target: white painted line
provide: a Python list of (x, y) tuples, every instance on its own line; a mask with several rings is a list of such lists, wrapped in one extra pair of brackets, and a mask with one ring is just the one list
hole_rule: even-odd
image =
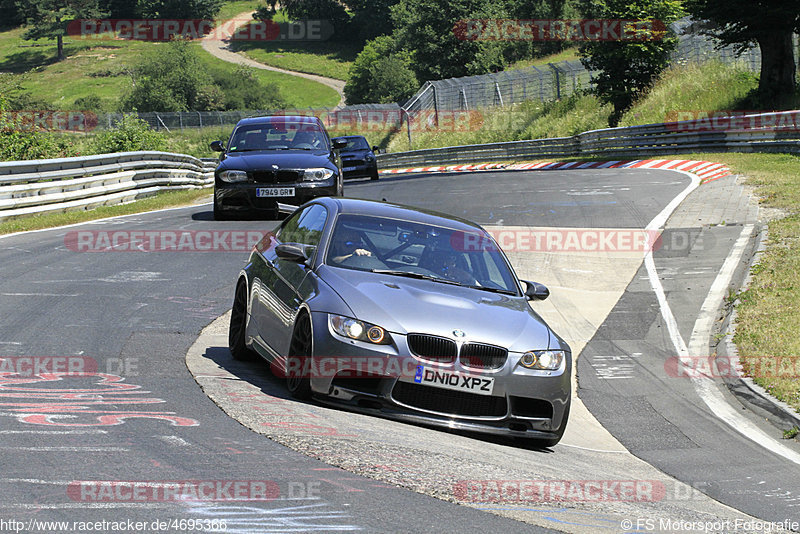
[(207, 203), (167, 208), (157, 210), (147, 211), (130, 214), (116, 216), (98, 219), (49, 228), (17, 232), (8, 234), (0, 235), (0, 239), (11, 237), (23, 234), (30, 234), (48, 231), (58, 230), (91, 224), (132, 217), (155, 213), (192, 208), (210, 205), (214, 202), (207, 202)]
[[(684, 364), (692, 357), (706, 356), (711, 327), (716, 315), (716, 311), (721, 303), (737, 265), (743, 254), (748, 241), (754, 229), (753, 225), (746, 225), (743, 229), (710, 289), (695, 323), (688, 348), (680, 333), (675, 317), (668, 303), (652, 257), (652, 251), (644, 257), (651, 286), (656, 294), (663, 318), (674, 346)], [(728, 403), (710, 378), (692, 377), (692, 383), (697, 393), (713, 414), (742, 435), (768, 450), (793, 462), (800, 465), (800, 454), (779, 443), (755, 425), (743, 417)]]
[(0, 435), (15, 434), (24, 434), (47, 435), (63, 435), (86, 434), (107, 434), (109, 431), (96, 429), (85, 429), (83, 430), (10, 430), (4, 430), (0, 431)]
[(80, 446), (63, 446), (41, 447), (11, 447), (0, 447), (0, 450), (17, 451), (44, 452), (129, 452), (129, 449), (120, 447), (102, 447)]
[(1, 296), (9, 296), (32, 297), (38, 296), (43, 297), (74, 297), (83, 296), (80, 294), (66, 294), (44, 293), (0, 293)]

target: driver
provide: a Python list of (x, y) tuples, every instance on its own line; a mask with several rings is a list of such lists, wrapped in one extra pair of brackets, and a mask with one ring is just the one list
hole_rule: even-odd
[(372, 256), (371, 252), (363, 247), (361, 238), (357, 232), (347, 229), (343, 229), (337, 233), (332, 245), (332, 253), (331, 260), (335, 263), (341, 263), (350, 258), (356, 256)]

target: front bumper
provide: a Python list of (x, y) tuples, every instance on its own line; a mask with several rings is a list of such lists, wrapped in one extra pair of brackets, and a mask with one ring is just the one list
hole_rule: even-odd
[[(272, 184), (234, 183), (223, 183), (219, 181), (215, 184), (214, 201), (217, 210), (226, 213), (260, 212), (273, 214), (277, 214), (277, 203), (300, 205), (314, 198), (322, 196), (334, 196), (338, 193), (335, 180), (319, 183), (311, 183), (307, 182), (299, 183)], [(257, 197), (256, 190), (259, 188), (294, 188), (294, 195), (277, 197)]]
[(364, 162), (359, 160), (355, 161), (342, 160), (343, 176), (345, 178), (350, 178), (371, 177), (377, 173), (377, 161), (369, 162)]
[[(315, 359), (320, 360), (327, 357), (338, 359), (346, 372), (349, 362), (365, 357), (370, 363), (358, 369), (406, 369), (401, 373), (380, 373), (354, 377), (353, 373), (329, 372), (324, 376), (311, 376), (312, 391), (321, 402), (341, 406), (354, 411), (425, 425), (498, 435), (545, 439), (556, 437), (564, 424), (570, 399), (571, 357), (569, 353), (563, 370), (558, 372), (532, 371), (517, 366), (518, 360), (510, 354), (503, 368), (479, 371), (462, 367), (458, 361), (448, 368), (452, 371), (477, 377), (494, 377), (494, 386), (491, 396), (468, 393), (415, 383), (413, 373), (408, 373), (408, 364), (430, 366), (429, 362), (412, 355), (404, 336), (392, 335), (394, 343), (390, 345), (376, 345), (344, 339), (330, 332), (326, 313), (314, 313), (313, 322)], [(406, 362), (391, 366), (390, 359)]]

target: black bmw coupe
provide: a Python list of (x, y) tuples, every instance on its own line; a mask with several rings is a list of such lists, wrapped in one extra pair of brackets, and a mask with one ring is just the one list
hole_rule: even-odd
[(242, 119), (235, 127), (226, 146), (220, 141), (211, 142), (211, 149), (222, 153), (215, 173), (214, 216), (216, 220), (230, 219), (240, 215), (253, 214), (273, 219), (278, 217), (277, 202), (298, 205), (320, 196), (343, 196), (343, 178), (341, 160), (337, 150), (346, 146), (344, 141), (332, 142), (321, 121), (317, 117), (294, 116), (270, 116)]

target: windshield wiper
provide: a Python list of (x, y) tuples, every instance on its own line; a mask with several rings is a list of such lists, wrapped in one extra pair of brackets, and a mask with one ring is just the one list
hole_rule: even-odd
[(454, 285), (462, 286), (462, 284), (454, 281), (420, 273), (399, 270), (379, 269), (371, 269), (370, 272), (382, 274), (401, 276), (418, 279), (422, 279)]
[(518, 294), (515, 292), (510, 290), (485, 286), (468, 285), (467, 287), (474, 289), (486, 291), (495, 293), (511, 295), (511, 296), (515, 296)]

